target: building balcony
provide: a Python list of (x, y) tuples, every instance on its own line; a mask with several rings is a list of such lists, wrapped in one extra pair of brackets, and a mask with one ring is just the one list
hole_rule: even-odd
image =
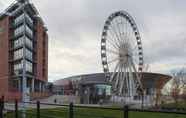
[(24, 35), (24, 32), (21, 32), (17, 34), (12, 36), (11, 39), (12, 40), (14, 40)]
[(17, 50), (21, 48), (23, 48), (23, 44), (20, 45), (11, 47), (10, 50), (11, 51)]
[(32, 23), (27, 19), (25, 19), (26, 24), (32, 29), (33, 29), (34, 25), (33, 27), (33, 23)]
[(9, 61), (10, 63), (15, 62), (21, 61), (23, 58), (24, 57), (16, 59), (14, 59), (13, 57), (9, 59)]
[(20, 21), (15, 23), (14, 21), (11, 25), (12, 30), (13, 29), (15, 29), (24, 23), (24, 20), (20, 20)]
[(26, 31), (25, 30), (25, 34), (28, 38), (33, 39), (33, 35), (32, 35)]

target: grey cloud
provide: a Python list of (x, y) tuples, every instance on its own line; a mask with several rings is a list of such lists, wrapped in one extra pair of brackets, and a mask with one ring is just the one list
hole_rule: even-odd
[(185, 5), (186, 1), (182, 0), (177, 1), (171, 0), (102, 0), (57, 0), (53, 1), (49, 0), (44, 0), (40, 1), (36, 0), (32, 0), (35, 5), (39, 11), (47, 26), (49, 30), (49, 35), (50, 39), (49, 44), (49, 76), (50, 80), (58, 78), (62, 78), (65, 76), (78, 74), (85, 73), (102, 72), (102, 68), (100, 58), (100, 41), (103, 25), (106, 19), (112, 12), (120, 10), (125, 10), (131, 14), (134, 18), (137, 24), (142, 37), (143, 46), (144, 52), (145, 62), (150, 63), (153, 69), (158, 72), (164, 70), (163, 72), (169, 71), (169, 66), (162, 69), (157, 65), (165, 64), (174, 65), (171, 67), (175, 68), (177, 64), (178, 65), (184, 64), (185, 55), (186, 51), (185, 47), (186, 39), (186, 15), (185, 13), (186, 9)]
[[(49, 53), (54, 53), (63, 61), (71, 60), (71, 62), (78, 63), (87, 62), (83, 65), (81, 65), (82, 70), (78, 71), (69, 67), (64, 67), (77, 73), (72, 74), (101, 71), (100, 57), (99, 50), (100, 36), (104, 22), (109, 15), (113, 12), (119, 10), (125, 10), (129, 12), (135, 19), (140, 31), (142, 35), (144, 51), (144, 55), (149, 58), (145, 61), (151, 64), (151, 66), (158, 63), (161, 64), (167, 63), (171, 64), (180, 63), (184, 63), (184, 57), (185, 50), (183, 50), (184, 46), (185, 39), (184, 29), (182, 28), (185, 24), (186, 15), (182, 13), (186, 9), (184, 5), (185, 1), (177, 1), (177, 2), (168, 0), (160, 1), (161, 0), (154, 1), (144, 0), (140, 1), (132, 0), (101, 0), (103, 1), (97, 0), (92, 1), (82, 0), (75, 1), (66, 1), (45, 2), (45, 6), (41, 7), (42, 9), (40, 10), (46, 21), (48, 25), (51, 37), (52, 37), (51, 42), (58, 42), (60, 48), (59, 50), (63, 50), (65, 48), (69, 49), (69, 52), (64, 53), (54, 52)], [(95, 50), (93, 54), (88, 54), (85, 58), (85, 54), (87, 55), (87, 50)], [(78, 54), (77, 50), (81, 50), (84, 54)], [(58, 45), (51, 45), (50, 47), (51, 49)], [(66, 71), (69, 75), (73, 72)], [(163, 22), (165, 22), (166, 26), (163, 26)], [(85, 46), (86, 44), (90, 46), (90, 48)], [(170, 25), (173, 25), (172, 30), (170, 26)], [(38, 9), (40, 5), (38, 1)], [(175, 17), (175, 21), (171, 19)], [(86, 71), (88, 67), (90, 70)], [(64, 70), (61, 68), (61, 72)], [(57, 13), (53, 13), (57, 11)]]

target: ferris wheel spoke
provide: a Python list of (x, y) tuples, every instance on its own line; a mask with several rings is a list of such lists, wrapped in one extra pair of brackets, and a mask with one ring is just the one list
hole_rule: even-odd
[(129, 38), (130, 40), (129, 41), (131, 45), (136, 44), (133, 42), (135, 39), (133, 33), (132, 27), (131, 26), (129, 33)]
[(123, 36), (125, 37), (124, 40), (125, 38), (125, 43), (129, 43), (129, 38), (130, 40), (129, 33), (130, 32), (129, 29), (130, 31), (128, 24), (128, 22), (125, 18), (125, 22), (123, 24), (124, 29), (122, 30), (126, 32), (123, 32)]
[(124, 74), (125, 74), (124, 71), (125, 68), (123, 68), (123, 63), (121, 67), (122, 69), (121, 77), (121, 81), (120, 84), (121, 82), (120, 87), (120, 91), (119, 89), (120, 93), (123, 93), (124, 81), (125, 81)]
[(134, 35), (133, 29), (131, 27), (129, 31), (129, 37), (128, 35), (129, 39), (128, 42), (132, 45), (136, 43), (133, 41), (136, 41), (136, 37)]
[(113, 42), (110, 42), (113, 40), (107, 40), (110, 45), (112, 45), (112, 47), (114, 47), (117, 51), (119, 48), (118, 44), (117, 44)]
[(107, 52), (114, 53), (112, 54), (119, 55), (119, 52), (115, 51), (111, 49), (107, 49)]
[(118, 62), (115, 67), (113, 72), (112, 73), (111, 77), (110, 78), (110, 82), (112, 82), (113, 81), (117, 70), (119, 65), (119, 62)]
[(136, 37), (134, 37), (134, 34), (132, 29), (130, 29), (128, 36), (128, 41), (127, 41), (131, 46), (131, 48), (133, 44), (134, 46), (136, 43)]
[(110, 64), (119, 60), (119, 58), (114, 58), (116, 59), (113, 59), (109, 61), (108, 60), (108, 64)]
[(117, 73), (115, 85), (114, 89), (115, 88), (118, 90), (119, 85), (118, 85), (120, 81), (121, 77), (120, 79), (121, 70), (120, 66), (121, 66), (120, 64), (119, 69)]
[(130, 90), (129, 87), (130, 89), (130, 85), (129, 81), (130, 83), (129, 78), (129, 72), (127, 67), (126, 69), (126, 78), (127, 88), (126, 86), (127, 97), (131, 96), (130, 95)]
[[(123, 41), (123, 36), (122, 38), (123, 33), (122, 35), (123, 28), (123, 24), (121, 23), (124, 23), (120, 20), (119, 19), (118, 17), (119, 22), (118, 20), (117, 22), (119, 23), (117, 23), (119, 26), (118, 25), (119, 29), (119, 34), (121, 38), (121, 41)], [(121, 20), (121, 17), (120, 18)]]
[(126, 72), (126, 89), (125, 90), (127, 94), (126, 94), (128, 98), (130, 95), (130, 86), (129, 75), (128, 66), (129, 66), (127, 62), (126, 67), (127, 65)]
[(125, 42), (125, 33), (123, 31), (121, 34), (122, 40), (122, 44), (125, 44), (126, 40)]
[(123, 64), (121, 64), (121, 75), (120, 80), (121, 78), (120, 82), (120, 86), (119, 89), (120, 93), (123, 93), (123, 88), (125, 79), (124, 76), (125, 72), (124, 71), (125, 68), (123, 68)]
[(128, 96), (129, 92), (129, 83), (128, 78), (129, 78), (128, 74), (129, 74), (127, 70), (127, 66), (129, 65), (125, 64), (126, 68), (125, 69), (125, 77), (126, 87), (125, 88), (126, 96)]
[(127, 27), (129, 26), (126, 26), (125, 41), (125, 43), (130, 44), (130, 40), (131, 40), (129, 36), (129, 32)]
[[(121, 25), (121, 32), (120, 31), (122, 39), (124, 39), (124, 36), (125, 36), (126, 32), (125, 32), (125, 25), (124, 22), (123, 22), (122, 17), (120, 17), (120, 21), (119, 21)], [(123, 40), (124, 41), (124, 40)]]
[(136, 38), (134, 37), (129, 38), (132, 39), (128, 42), (131, 44), (132, 49), (136, 47), (137, 46), (138, 46), (136, 42)]
[(122, 42), (125, 43), (125, 37), (126, 33), (125, 30), (126, 32), (125, 27), (125, 23), (123, 22), (124, 18), (122, 17), (120, 17), (120, 20), (122, 28), (122, 33), (121, 31), (122, 39), (123, 39)]
[(135, 56), (131, 57), (134, 65), (137, 65), (139, 63), (138, 56), (137, 54), (136, 56), (134, 55)]
[(113, 37), (109, 39), (113, 39), (115, 43), (116, 45), (117, 43), (118, 48), (120, 43), (121, 42), (119, 42), (117, 37), (115, 36), (111, 30), (107, 30), (110, 32), (110, 36)]
[(124, 78), (123, 77), (123, 70), (122, 65), (124, 64), (121, 64), (121, 71), (120, 82), (119, 89), (118, 87), (120, 95), (123, 93), (122, 90)]
[(131, 60), (132, 61), (131, 59), (129, 62), (130, 67), (129, 65), (129, 69), (130, 83), (130, 88), (131, 86), (130, 90), (132, 90), (130, 92), (132, 96), (134, 95), (134, 91), (133, 86), (134, 88), (134, 82), (135, 78), (134, 73), (138, 73), (132, 68)]
[(114, 21), (117, 23), (115, 23), (117, 27), (118, 31), (118, 36), (120, 39), (121, 44), (122, 43), (122, 39), (120, 26), (121, 23), (119, 21), (119, 24), (117, 19)]
[(111, 30), (107, 30), (110, 32), (108, 36), (112, 43), (113, 41), (115, 45), (116, 44), (119, 48), (120, 41), (119, 43), (117, 37), (115, 37), (115, 36)]
[(120, 37), (118, 35), (117, 31), (114, 26), (113, 22), (112, 21), (111, 26), (112, 28), (114, 33), (117, 38), (118, 42), (121, 43)]
[(128, 39), (128, 23), (127, 22), (129, 21), (125, 20), (125, 25), (126, 37), (126, 42), (129, 42), (127, 41)]
[(139, 85), (142, 90), (142, 85), (140, 80), (139, 79), (138, 72), (137, 74), (137, 69), (135, 67), (134, 63), (132, 62), (131, 61), (133, 69), (135, 70), (136, 80), (136, 81)]
[(109, 31), (112, 36), (113, 38), (114, 36), (114, 40), (118, 43), (120, 44), (121, 43), (117, 41), (119, 41), (117, 35), (116, 35), (112, 25), (110, 27), (113, 29), (109, 29)]
[[(128, 72), (127, 74), (127, 65), (125, 64), (122, 65), (123, 71), (123, 76), (122, 74), (123, 82), (121, 88), (123, 88), (119, 90), (125, 92), (124, 94), (126, 95), (126, 91), (128, 87), (127, 80), (126, 82)], [(124, 85), (125, 83), (125, 87)]]
[(138, 50), (137, 49), (138, 47), (137, 43), (134, 47), (133, 45), (132, 51)]
[[(112, 24), (113, 30), (119, 41), (120, 41), (121, 41), (120, 37), (121, 38), (119, 35), (120, 32), (119, 31), (118, 23), (117, 22), (117, 18), (114, 20), (113, 20)], [(122, 42), (120, 42), (120, 43), (121, 43)]]

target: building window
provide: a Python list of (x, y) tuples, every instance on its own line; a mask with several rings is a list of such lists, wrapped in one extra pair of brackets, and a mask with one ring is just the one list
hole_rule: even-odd
[(26, 13), (26, 17), (31, 24), (33, 25), (33, 21), (31, 17), (27, 14)]
[(97, 92), (96, 94), (99, 95), (111, 95), (111, 86), (110, 85), (98, 84), (94, 86), (96, 87), (95, 88)]
[(18, 62), (20, 63), (15, 63), (14, 66), (14, 74), (16, 74), (17, 75), (22, 73), (23, 65), (23, 61)]
[(20, 49), (19, 49), (15, 51), (14, 52), (14, 60), (16, 60), (22, 58), (23, 58), (23, 48), (22, 48)]
[(26, 32), (28, 32), (28, 33), (32, 38), (33, 36), (33, 32), (27, 25), (26, 27)]
[(32, 60), (32, 52), (30, 50), (26, 49), (26, 58), (30, 60)]
[(19, 34), (24, 32), (24, 25), (21, 25), (21, 26), (15, 29), (14, 32), (14, 36), (20, 35)]
[(26, 41), (26, 45), (30, 48), (33, 49), (33, 44), (31, 40), (29, 38), (25, 37)]
[(14, 48), (18, 47), (23, 45), (23, 39), (25, 38), (21, 37), (16, 40), (14, 40)]
[(28, 61), (26, 61), (26, 72), (31, 72), (31, 74), (33, 70), (32, 66), (32, 63)]
[(24, 14), (19, 15), (16, 19), (15, 17), (14, 23), (17, 24), (18, 24), (24, 20)]

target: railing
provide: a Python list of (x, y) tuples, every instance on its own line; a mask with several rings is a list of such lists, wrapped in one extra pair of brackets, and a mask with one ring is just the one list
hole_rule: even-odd
[[(154, 110), (136, 109), (132, 109), (127, 106), (125, 106), (122, 108), (117, 108), (101, 107), (97, 106), (75, 105), (72, 103), (71, 103), (68, 105), (55, 104), (45, 103), (41, 103), (38, 101), (36, 102), (25, 102), (25, 104), (33, 105), (32, 108), (26, 110), (26, 112), (24, 112), (25, 113), (27, 117), (25, 118), (29, 118), (34, 116), (34, 118), (146, 118), (145, 116), (141, 117), (137, 115), (137, 116), (132, 115), (132, 114), (139, 113), (146, 113), (165, 114), (179, 115), (178, 118), (186, 118), (186, 110), (184, 109), (181, 111), (171, 110)], [(23, 113), (22, 113), (23, 108), (22, 110), (19, 105), (20, 103), (16, 99), (15, 101), (12, 105), (11, 103), (11, 108), (14, 107), (13, 109), (7, 109), (5, 104), (7, 103), (2, 100), (4, 99), (0, 99), (0, 118), (20, 118)], [(115, 113), (111, 115), (111, 111)], [(56, 116), (54, 116), (58, 113), (60, 113)], [(152, 117), (150, 116), (146, 117), (148, 118)], [(5, 113), (3, 112), (8, 111)], [(6, 116), (9, 115), (11, 116)], [(165, 117), (168, 118), (170, 117)]]

